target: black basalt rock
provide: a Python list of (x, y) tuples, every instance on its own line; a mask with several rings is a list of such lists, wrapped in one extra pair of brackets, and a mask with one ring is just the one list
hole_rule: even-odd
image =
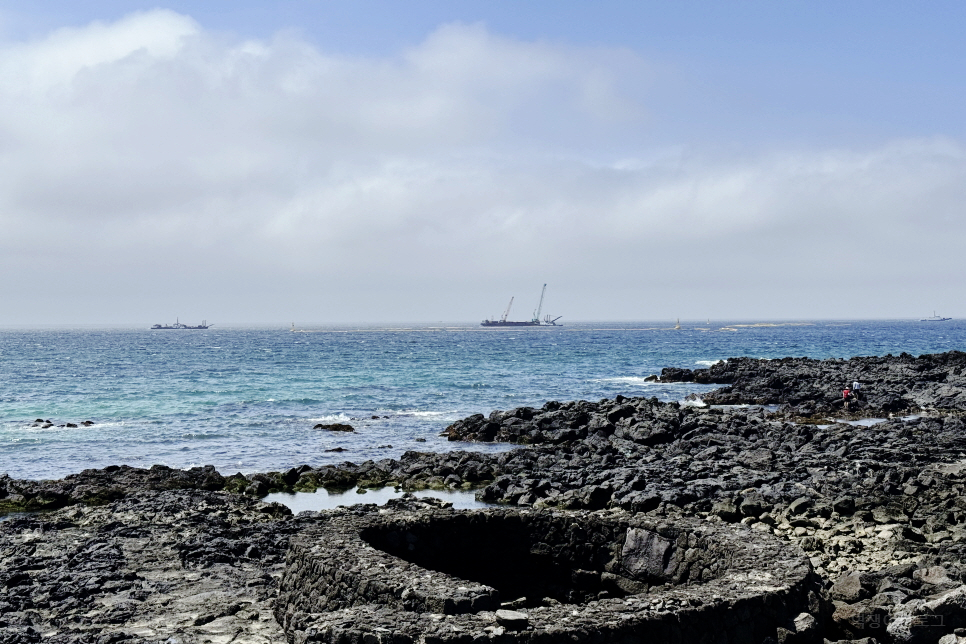
[[(118, 638), (128, 623), (148, 619), (145, 606), (170, 593), (170, 588), (123, 577), (151, 567), (143, 552), (169, 553), (184, 570), (211, 571), (225, 588), (241, 588), (254, 577), (218, 577), (220, 570), (250, 571), (269, 588), (280, 571), (279, 545), (317, 519), (320, 541), (327, 548), (325, 516), (371, 516), (376, 506), (363, 506), (294, 519), (273, 505), (235, 515), (266, 493), (392, 486), (406, 490), (476, 490), (478, 500), (504, 505), (506, 517), (549, 512), (568, 517), (593, 510), (609, 522), (670, 521), (678, 516), (715, 530), (733, 530), (749, 548), (773, 540), (801, 550), (826, 587), (813, 589), (773, 631), (756, 633), (754, 643), (862, 639), (875, 622), (890, 644), (951, 635), (953, 626), (919, 628), (928, 615), (942, 614), (948, 625), (966, 623), (966, 408), (962, 394), (966, 353), (833, 360), (736, 358), (690, 372), (667, 372), (662, 380), (726, 385), (686, 404), (666, 403), (653, 398), (620, 396), (610, 400), (558, 402), (475, 415), (452, 424), (444, 434), (453, 441), (508, 442), (522, 446), (499, 453), (410, 451), (396, 459), (299, 467), (276, 472), (224, 476), (211, 467), (190, 469), (113, 467), (85, 471), (58, 481), (23, 481), (0, 475), (0, 511), (48, 510), (43, 519), (14, 517), (0, 523), (3, 572), (0, 581), (0, 636), (30, 637), (26, 625), (41, 624), (44, 632), (67, 627), (48, 615), (97, 615), (85, 633)], [(485, 625), (467, 616), (473, 638), (524, 637), (537, 631), (551, 613), (581, 625), (586, 642), (622, 638), (613, 625), (656, 610), (685, 630), (650, 633), (656, 641), (684, 641), (687, 629), (707, 618), (741, 623), (747, 616), (739, 601), (742, 589), (773, 584), (767, 579), (735, 577), (715, 607), (691, 606), (685, 595), (663, 594), (665, 581), (652, 576), (668, 550), (645, 535), (626, 551), (639, 565), (632, 571), (590, 565), (546, 574), (556, 587), (499, 602), (495, 609), (527, 612), (527, 628), (515, 631), (498, 622), (492, 609), (473, 612), (473, 597), (456, 594), (437, 606), (439, 616), (452, 607), (469, 606), (469, 615), (493, 614)], [(368, 624), (395, 633), (457, 633), (427, 624), (421, 611), (399, 612), (377, 602), (347, 605), (324, 626), (305, 611), (285, 612), (286, 628), (309, 641), (364, 641)], [(187, 611), (181, 628), (204, 640), (203, 629), (218, 629), (244, 618), (248, 628), (269, 619), (276, 629), (268, 641), (286, 637), (266, 611), (256, 620), (236, 591), (228, 601)], [(74, 558), (87, 573), (103, 565), (103, 579), (72, 582), (67, 570), (48, 560), (52, 551)], [(462, 547), (462, 558), (477, 559), (485, 547), (454, 539), (438, 548)], [(857, 378), (862, 384), (860, 396), (846, 411), (840, 389)], [(142, 551), (131, 545), (164, 525), (167, 537)], [(598, 533), (576, 528), (573, 537), (596, 553)], [(385, 511), (418, 513), (434, 509), (409, 500)], [(580, 600), (578, 613), (553, 613), (555, 600), (562, 603)], [(840, 421), (864, 415), (879, 416), (874, 424), (850, 425)], [(387, 580), (373, 576), (368, 592), (385, 595)], [(49, 569), (62, 576), (57, 590), (40, 571)], [(554, 550), (534, 545), (532, 557), (552, 557)], [(729, 407), (738, 404), (767, 403), (777, 407)], [(725, 407), (701, 407), (699, 398)], [(156, 503), (159, 494), (181, 499)], [(194, 596), (213, 590), (191, 586)], [(834, 607), (825, 601), (834, 585)]]
[(354, 432), (355, 430), (352, 425), (344, 423), (335, 423), (327, 424), (319, 423), (314, 426), (313, 429), (340, 432)]

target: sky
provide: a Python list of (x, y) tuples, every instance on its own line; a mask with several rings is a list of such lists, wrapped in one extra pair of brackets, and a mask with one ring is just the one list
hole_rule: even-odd
[(25, 2), (0, 0), (0, 325), (199, 323), (296, 325), (476, 321), (501, 315), (512, 295), (511, 319), (529, 319), (546, 282), (544, 312), (575, 321), (919, 318), (934, 313), (965, 317), (963, 245), (966, 240), (966, 2), (705, 1), (433, 0), (139, 2), (115, 0)]

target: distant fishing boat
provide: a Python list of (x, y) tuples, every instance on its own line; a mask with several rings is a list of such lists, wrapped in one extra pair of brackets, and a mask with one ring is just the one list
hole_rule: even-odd
[(932, 317), (923, 318), (919, 320), (922, 321), (927, 322), (934, 321), (947, 321), (953, 318), (938, 316), (935, 311)]
[(191, 326), (183, 324), (176, 317), (176, 323), (172, 325), (155, 324), (150, 328), (153, 330), (201, 330), (208, 329), (211, 325), (207, 325), (207, 321), (205, 320), (199, 325), (195, 326)]

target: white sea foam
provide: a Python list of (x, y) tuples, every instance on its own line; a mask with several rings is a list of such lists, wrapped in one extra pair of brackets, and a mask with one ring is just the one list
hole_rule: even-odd
[(680, 401), (681, 406), (702, 408), (708, 406), (703, 400), (695, 398), (695, 399), (686, 400)]
[(699, 360), (695, 362), (695, 364), (704, 366), (709, 367), (715, 364), (722, 362), (722, 360)]
[(457, 410), (443, 411), (431, 411), (409, 410), (399, 410), (401, 411), (390, 412), (394, 415), (401, 416), (413, 416), (421, 418), (438, 418), (450, 416), (461, 413)]
[[(73, 421), (58, 421), (48, 426), (31, 423), (27, 424), (16, 424), (17, 431), (32, 433), (65, 432), (84, 432), (92, 427), (85, 426)], [(103, 428), (107, 423), (97, 423), (93, 427)], [(71, 422), (75, 427), (67, 427), (67, 422)]]

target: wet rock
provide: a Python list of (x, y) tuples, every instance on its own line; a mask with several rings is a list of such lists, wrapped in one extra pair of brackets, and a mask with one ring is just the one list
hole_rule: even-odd
[(356, 430), (352, 425), (344, 423), (334, 423), (328, 424), (318, 423), (312, 429), (341, 432), (353, 432)]

